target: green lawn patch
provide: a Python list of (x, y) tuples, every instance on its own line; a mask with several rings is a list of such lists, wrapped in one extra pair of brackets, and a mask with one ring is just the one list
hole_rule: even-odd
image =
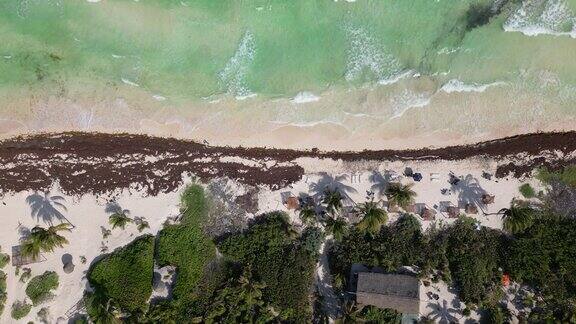
[(90, 268), (87, 276), (90, 283), (96, 289), (97, 293), (101, 294), (107, 298), (112, 300), (124, 311), (131, 312), (145, 312), (147, 308), (147, 302), (152, 292), (154, 243), (154, 237), (151, 235), (144, 235), (137, 238), (132, 242), (124, 247), (113, 252), (97, 262)]
[(192, 185), (186, 189), (181, 198), (183, 217), (180, 224), (167, 225), (159, 232), (156, 253), (156, 260), (160, 267), (169, 265), (177, 267), (177, 277), (174, 288), (173, 293), (176, 302), (185, 305), (193, 300), (196, 285), (202, 276), (204, 269), (210, 260), (215, 258), (215, 244), (202, 232), (202, 226), (208, 215), (208, 203), (202, 187), (198, 185)]
[(55, 272), (51, 271), (47, 271), (40, 275), (36, 276), (30, 280), (27, 286), (26, 290), (26, 294), (31, 300), (34, 305), (41, 303), (50, 299), (53, 295), (51, 291), (58, 288), (59, 284), (59, 280), (58, 276)]

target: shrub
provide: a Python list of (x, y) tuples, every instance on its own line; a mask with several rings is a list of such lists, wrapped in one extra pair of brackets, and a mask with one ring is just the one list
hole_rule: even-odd
[(173, 289), (174, 298), (183, 304), (189, 303), (194, 298), (194, 291), (197, 283), (202, 276), (205, 267), (215, 256), (215, 247), (212, 241), (204, 235), (201, 228), (203, 221), (207, 218), (208, 210), (207, 200), (202, 187), (198, 185), (192, 185), (186, 189), (181, 198), (182, 202), (183, 217), (180, 224), (166, 226), (159, 232), (156, 253), (156, 259), (160, 267), (171, 265), (177, 267), (177, 278)]
[(576, 165), (572, 165), (567, 167), (562, 170), (556, 171), (550, 171), (547, 169), (540, 169), (537, 175), (537, 178), (546, 183), (550, 183), (554, 181), (559, 181), (576, 189)]
[(4, 253), (0, 253), (0, 269), (4, 268), (9, 262), (10, 261), (10, 257), (9, 255)]
[(144, 312), (147, 307), (147, 303), (152, 291), (154, 240), (153, 235), (144, 235), (137, 238), (132, 242), (124, 247), (113, 252), (97, 262), (89, 269), (87, 277), (91, 285), (96, 289), (97, 293), (102, 295), (118, 304), (121, 310), (131, 312)]
[(316, 255), (311, 255), (300, 243), (287, 220), (287, 215), (280, 212), (275, 212), (258, 217), (244, 233), (232, 235), (220, 242), (219, 249), (226, 255), (250, 267), (255, 278), (266, 285), (263, 291), (263, 300), (273, 305), (276, 310), (281, 312), (282, 316), (290, 321), (298, 321), (307, 318), (306, 310), (310, 309), (308, 296), (313, 279), (314, 266), (316, 262)]
[(2, 271), (0, 271), (0, 317), (2, 314), (5, 306), (6, 298), (7, 300), (6, 291), (6, 274)]
[(320, 247), (325, 237), (323, 231), (317, 227), (307, 227), (302, 234), (302, 238), (301, 239), (303, 248), (311, 255), (318, 256)]
[(42, 275), (36, 276), (30, 280), (27, 286), (26, 290), (26, 294), (31, 300), (34, 305), (36, 305), (45, 301), (52, 297), (51, 290), (58, 288), (59, 284), (58, 276), (55, 272), (51, 271), (45, 271)]
[(22, 318), (28, 315), (32, 307), (33, 306), (29, 304), (25, 301), (17, 301), (13, 303), (11, 312), (11, 316), (12, 318), (17, 320)]
[(534, 189), (530, 184), (527, 183), (520, 185), (519, 190), (520, 192), (524, 198), (532, 198), (536, 196), (536, 193)]

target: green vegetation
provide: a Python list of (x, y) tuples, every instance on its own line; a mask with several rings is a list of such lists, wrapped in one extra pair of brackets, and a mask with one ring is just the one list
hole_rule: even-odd
[(544, 316), (543, 318), (552, 319), (554, 314), (576, 314), (574, 307), (574, 300), (576, 300), (576, 220), (566, 217), (559, 217), (551, 215), (540, 217), (535, 220), (534, 224), (525, 231), (517, 235), (511, 244), (508, 254), (506, 265), (513, 279), (534, 286), (541, 290), (544, 299), (540, 313), (532, 315)]
[(105, 300), (104, 304), (108, 304), (108, 300), (112, 300), (114, 304), (118, 306), (120, 310), (132, 313), (144, 313), (148, 307), (147, 303), (152, 291), (152, 281), (153, 273), (154, 237), (150, 235), (142, 235), (126, 246), (113, 252), (97, 262), (90, 268), (87, 276), (90, 283), (95, 289), (95, 294), (100, 298)]
[(197, 320), (201, 320), (208, 323), (263, 323), (278, 320), (273, 308), (263, 300), (263, 290), (267, 285), (256, 281), (252, 276), (248, 267), (239, 278), (232, 278), (222, 287), (216, 291), (211, 298), (212, 302), (208, 304), (204, 311), (203, 315), (195, 318)]
[(564, 168), (564, 169), (557, 171), (550, 171), (547, 169), (540, 169), (536, 177), (545, 183), (550, 183), (554, 181), (558, 181), (570, 186), (576, 188), (576, 165), (572, 165)]
[(28, 315), (32, 307), (33, 306), (25, 301), (17, 301), (13, 303), (11, 312), (11, 316), (12, 318), (17, 320), (22, 318)]
[(536, 193), (534, 189), (530, 184), (526, 183), (523, 183), (519, 188), (519, 190), (523, 197), (528, 199), (536, 197)]
[(499, 275), (498, 266), (501, 262), (500, 252), (502, 247), (503, 233), (499, 231), (484, 228), (477, 230), (473, 221), (466, 218), (459, 219), (454, 225), (439, 231), (432, 231), (425, 234), (421, 232), (420, 222), (411, 215), (405, 215), (396, 222), (388, 226), (383, 226), (377, 235), (369, 236), (357, 229), (352, 229), (349, 234), (339, 244), (335, 244), (330, 253), (331, 268), (339, 278), (347, 278), (351, 265), (355, 263), (382, 267), (385, 271), (394, 272), (400, 267), (406, 265), (418, 265), (422, 270), (421, 276), (430, 275), (434, 269), (440, 270), (445, 280), (453, 280), (460, 289), (460, 297), (465, 302), (479, 302), (490, 292), (492, 287), (499, 282)]
[(523, 202), (514, 202), (511, 206), (503, 211), (503, 228), (508, 232), (514, 234), (520, 233), (532, 225), (533, 221), (536, 216), (536, 211), (532, 207), (527, 204)]
[(56, 247), (62, 247), (66, 244), (68, 244), (68, 240), (59, 234), (59, 232), (64, 231), (70, 232), (72, 224), (67, 223), (61, 223), (61, 224), (50, 227), (46, 229), (39, 226), (32, 228), (30, 235), (27, 237), (22, 245), (21, 254), (24, 256), (29, 256), (36, 260), (39, 256), (41, 252), (53, 252)]
[(252, 269), (252, 274), (256, 280), (266, 285), (262, 292), (263, 301), (270, 303), (283, 319), (291, 321), (305, 320), (308, 316), (309, 302), (308, 295), (312, 284), (314, 267), (317, 253), (311, 254), (304, 247), (288, 222), (286, 213), (274, 212), (269, 214), (261, 216), (254, 221), (245, 232), (227, 237), (218, 244), (219, 250), (229, 257)]
[(4, 268), (10, 261), (10, 257), (9, 255), (4, 253), (0, 253), (0, 269)]
[(200, 185), (192, 185), (186, 189), (181, 198), (183, 216), (180, 224), (165, 226), (158, 235), (156, 259), (160, 267), (171, 265), (177, 268), (177, 279), (173, 292), (175, 302), (185, 308), (187, 304), (191, 303), (195, 297), (195, 287), (202, 276), (205, 267), (215, 256), (215, 245), (202, 231), (202, 225), (208, 214), (208, 202)]
[(388, 199), (390, 206), (398, 206), (404, 208), (408, 207), (409, 205), (413, 203), (416, 193), (411, 189), (412, 185), (410, 184), (404, 185), (400, 183), (390, 183), (386, 189), (385, 194)]
[(2, 271), (0, 271), (0, 316), (1, 316), (4, 310), (5, 306), (6, 298), (7, 300), (6, 286), (7, 274)]
[(359, 205), (358, 210), (361, 215), (362, 215), (362, 219), (357, 225), (359, 229), (371, 235), (375, 235), (379, 232), (382, 225), (386, 223), (387, 219), (387, 214), (383, 209), (379, 208), (379, 204), (372, 199), (372, 200)]
[(53, 296), (51, 291), (58, 288), (59, 284), (59, 280), (58, 276), (55, 272), (51, 271), (47, 271), (40, 275), (36, 276), (30, 280), (27, 286), (26, 290), (26, 294), (31, 300), (34, 305), (41, 303), (49, 299)]

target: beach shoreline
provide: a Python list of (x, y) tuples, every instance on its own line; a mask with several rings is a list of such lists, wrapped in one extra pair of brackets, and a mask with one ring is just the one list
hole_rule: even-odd
[(224, 176), (250, 186), (284, 187), (301, 179), (307, 170), (301, 166), (302, 160), (311, 165), (327, 160), (353, 164), (366, 162), (385, 163), (397, 161), (407, 163), (438, 161), (483, 160), (495, 165), (495, 175), (500, 178), (509, 176), (522, 177), (529, 175), (532, 170), (543, 167), (559, 169), (576, 161), (576, 132), (540, 133), (521, 135), (468, 145), (439, 148), (427, 148), (416, 150), (332, 151), (234, 147), (228, 146), (211, 146), (191, 141), (162, 137), (152, 137), (143, 135), (69, 132), (22, 136), (0, 141), (0, 174), (5, 180), (0, 185), (0, 190), (4, 192), (16, 192), (24, 190), (47, 190), (57, 181), (66, 194), (102, 193), (133, 188), (145, 188), (149, 195), (173, 191), (181, 185), (183, 175), (192, 175), (205, 182)]

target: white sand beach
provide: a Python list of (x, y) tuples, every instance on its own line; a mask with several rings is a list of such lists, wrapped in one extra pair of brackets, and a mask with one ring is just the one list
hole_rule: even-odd
[[(471, 216), (483, 226), (501, 228), (502, 224), (500, 215), (484, 216), (482, 210), (486, 213), (492, 213), (509, 206), (512, 199), (520, 196), (518, 188), (522, 182), (515, 178), (495, 179), (489, 180), (481, 176), (483, 172), (494, 173), (496, 164), (492, 161), (479, 159), (451, 162), (447, 161), (425, 162), (391, 162), (387, 163), (365, 162), (348, 163), (326, 159), (300, 158), (295, 162), (305, 168), (305, 177), (288, 187), (275, 190), (259, 187), (258, 200), (258, 212), (246, 216), (250, 218), (258, 214), (276, 210), (286, 211), (295, 225), (301, 224), (294, 210), (288, 210), (282, 201), (288, 196), (297, 196), (301, 194), (317, 195), (328, 185), (338, 187), (347, 194), (346, 204), (350, 207), (365, 200), (367, 191), (374, 191), (379, 199), (386, 199), (378, 193), (378, 189), (386, 184), (383, 175), (391, 175), (392, 180), (404, 183), (413, 183), (413, 190), (417, 192), (416, 203), (424, 204), (437, 211), (436, 221), (425, 221), (420, 218), (423, 229), (450, 223), (455, 220), (442, 211), (441, 202), (449, 202), (457, 207), (463, 199), (479, 201), (481, 193), (487, 193), (495, 196), (494, 203), (489, 205), (479, 205), (480, 213)], [(64, 196), (66, 209), (60, 212), (75, 226), (70, 233), (63, 233), (70, 243), (53, 253), (43, 253), (44, 261), (23, 266), (20, 271), (29, 267), (33, 277), (48, 270), (57, 272), (60, 278), (60, 284), (53, 299), (40, 305), (34, 306), (29, 315), (17, 322), (36, 321), (36, 313), (43, 307), (49, 307), (50, 323), (66, 323), (69, 310), (80, 300), (87, 285), (85, 274), (91, 262), (105, 251), (110, 252), (134, 239), (139, 234), (134, 224), (128, 224), (125, 230), (117, 228), (112, 230), (109, 238), (103, 239), (101, 227), (110, 228), (104, 206), (112, 197), (86, 195), (77, 197), (63, 195), (56, 184), (49, 194)], [(157, 233), (166, 219), (178, 215), (179, 195), (185, 185), (176, 191), (151, 197), (135, 190), (115, 193), (114, 199), (122, 208), (130, 210), (130, 217), (143, 217), (151, 226), (142, 233)], [(0, 233), (2, 252), (10, 254), (11, 246), (17, 246), (23, 232), (37, 225), (48, 225), (31, 217), (31, 210), (25, 199), (34, 192), (18, 192), (4, 195), (1, 200), (0, 213), (4, 217)], [(10, 307), (14, 301), (25, 299), (25, 283), (20, 282), (13, 266), (9, 265), (4, 270), (7, 274), (7, 296), (6, 307), (0, 322), (15, 322), (10, 317)], [(407, 166), (422, 174), (423, 179), (417, 183), (401, 174)], [(71, 255), (75, 268), (70, 275), (63, 271), (62, 257), (66, 254)], [(428, 299), (422, 294), (421, 315), (426, 315), (437, 301)], [(441, 300), (452, 300), (456, 296), (447, 289), (441, 289)], [(448, 183), (450, 172), (462, 179), (456, 187)], [(245, 192), (243, 186), (230, 181), (231, 187), (238, 195)], [(399, 213), (390, 213), (389, 221), (393, 222), (398, 217)], [(536, 189), (540, 186), (538, 182), (527, 179)], [(81, 256), (86, 257), (86, 263), (81, 262)], [(442, 195), (442, 189), (449, 190)]]

